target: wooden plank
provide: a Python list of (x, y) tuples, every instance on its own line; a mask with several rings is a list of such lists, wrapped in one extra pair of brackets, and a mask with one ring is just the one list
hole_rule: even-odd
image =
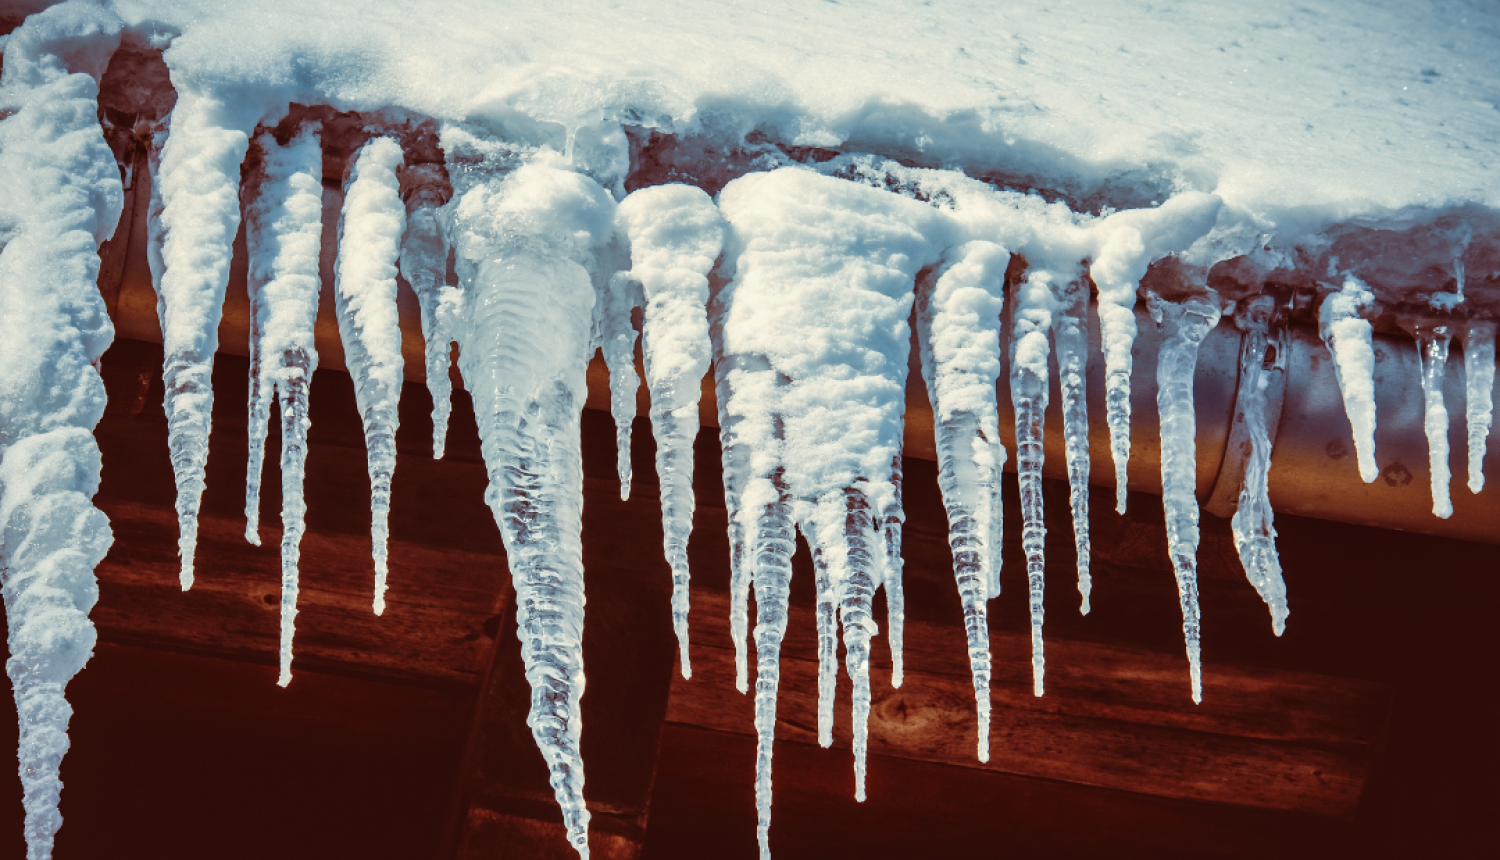
[[(1049, 640), (1048, 694), (1033, 698), (1028, 660), (997, 659), (990, 763), (977, 763), (973, 692), (957, 631), (919, 622), (907, 626), (907, 677), (900, 691), (888, 687), (889, 669), (876, 669), (870, 732), (873, 753), (1177, 798), (1348, 817), (1357, 805), (1386, 709), (1387, 697), (1378, 685), (1347, 679), (1216, 666), (1202, 706), (1194, 707), (1186, 695), (1183, 661), (1152, 652)], [(694, 596), (694, 680), (674, 679), (668, 721), (753, 735), (753, 701), (733, 689), (733, 653), (728, 648), (727, 626), (711, 620), (728, 616), (726, 595), (700, 592)], [(777, 739), (815, 743), (817, 669), (811, 612), (794, 608), (783, 660)], [(836, 714), (836, 744), (849, 744), (847, 679)], [(999, 635), (992, 650), (997, 654), (1021, 653), (1024, 637)]]

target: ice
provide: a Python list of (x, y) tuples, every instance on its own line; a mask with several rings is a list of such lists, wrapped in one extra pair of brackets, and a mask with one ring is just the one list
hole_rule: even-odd
[(1007, 454), (998, 432), (996, 381), (999, 375), (999, 333), (1005, 274), (1011, 256), (1001, 245), (976, 240), (950, 251), (943, 266), (919, 284), (916, 316), (922, 356), (922, 372), (933, 411), (940, 485), (949, 524), (949, 543), (954, 559), (954, 575), (961, 600), (978, 715), (978, 757), (981, 762), (989, 759), (990, 674), (987, 599), (997, 594), (1002, 556), (1003, 515), (1000, 493), (1002, 470)]
[(213, 404), (212, 369), (235, 235), (240, 225), (239, 170), (261, 110), (188, 87), (180, 86), (152, 185), (160, 198), (159, 215), (151, 219), (153, 275), (164, 348), (164, 407), (168, 421), (168, 446), (176, 483), (181, 585), (185, 591), (193, 584), (198, 512), (203, 491)]
[(1132, 349), (1137, 330), (1134, 308), (1139, 282), (1151, 263), (1168, 253), (1184, 250), (1210, 230), (1219, 215), (1222, 201), (1218, 197), (1197, 192), (1186, 192), (1173, 197), (1160, 207), (1119, 211), (1102, 220), (1095, 230), (1097, 246), (1089, 272), (1098, 289), (1098, 314), (1106, 377), (1106, 411), (1116, 476), (1116, 512), (1126, 512), (1130, 447), (1130, 388), (1133, 365)]
[(1209, 289), (1206, 295), (1191, 295), (1177, 302), (1153, 293), (1148, 294), (1148, 306), (1154, 320), (1162, 327), (1162, 338), (1157, 367), (1157, 399), (1161, 438), (1161, 471), (1169, 556), (1176, 576), (1182, 612), (1186, 649), (1190, 665), (1192, 696), (1195, 703), (1201, 703), (1200, 618), (1196, 564), (1199, 535), (1199, 509), (1196, 497), (1196, 421), (1193, 387), (1199, 346), (1220, 320), (1221, 312), (1217, 296)]
[(611, 412), (616, 431), (616, 462), (621, 501), (629, 499), (633, 467), (631, 452), (632, 426), (637, 410), (637, 396), (640, 380), (635, 361), (638, 333), (632, 318), (644, 305), (641, 284), (626, 272), (616, 272), (609, 280), (600, 322), (601, 350), (608, 370), (611, 399)]
[[(746, 445), (753, 475), (773, 475), (780, 467), (794, 514), (813, 550), (819, 591), (820, 638), (827, 638), (830, 609), (836, 609), (852, 688), (856, 799), (863, 800), (870, 700), (869, 648), (877, 627), (871, 613), (874, 591), (884, 582), (886, 545), (882, 532), (897, 499), (892, 463), (899, 452), (910, 336), (913, 278), (947, 246), (947, 224), (935, 209), (910, 199), (794, 167), (734, 179), (719, 195), (719, 206), (730, 227), (732, 284), (723, 297), (723, 350), (745, 364), (731, 372), (731, 417), (739, 419), (739, 442)], [(831, 713), (820, 717), (820, 737), (830, 741)], [(831, 705), (831, 697), (820, 693), (820, 704)], [(741, 512), (755, 509), (741, 499)], [(766, 459), (766, 448), (781, 462)]]
[(1424, 403), (1424, 429), (1428, 445), (1430, 481), (1433, 514), (1441, 518), (1448, 518), (1453, 513), (1449, 488), (1451, 480), (1448, 437), (1449, 418), (1444, 398), (1444, 386), (1451, 339), (1451, 327), (1445, 322), (1423, 322), (1416, 325), (1415, 333), (1420, 363), (1420, 379)]
[(1493, 394), (1495, 374), (1495, 345), (1496, 323), (1490, 320), (1471, 320), (1459, 327), (1459, 331), (1464, 353), (1464, 372), (1466, 399), (1468, 469), (1468, 486), (1472, 493), (1479, 493), (1484, 487), (1483, 462), (1493, 418)]
[(486, 497), (502, 533), (517, 599), (518, 633), (532, 697), (528, 724), (547, 764), (570, 844), (587, 859), (589, 812), (584, 802), (579, 700), (585, 690), (582, 651), (584, 596), (581, 536), (582, 493), (581, 412), (585, 399), (595, 293), (590, 274), (598, 249), (613, 235), (614, 201), (596, 182), (563, 168), (557, 155), (509, 146), (460, 126), (446, 125), (441, 133), (456, 196), (445, 211), (463, 298), (447, 306), (451, 329), (460, 344), (459, 366), (474, 403), (489, 481)]
[(0, 85), (0, 320), (0, 561), (10, 657), (5, 666), (13, 688), (19, 725), (18, 759), (28, 860), (50, 859), (55, 834), (60, 825), (60, 764), (69, 747), (68, 726), (72, 711), (64, 696), (66, 685), (91, 657), (97, 634), (88, 614), (99, 597), (93, 570), (113, 542), (109, 521), (91, 502), (100, 482), (101, 457), (91, 432), (104, 411), (105, 391), (95, 366), (115, 334), (96, 284), (99, 266), (98, 246), (113, 233), (123, 205), (120, 175), (97, 118), (98, 81), (120, 39), (120, 19), (101, 8), (77, 4), (41, 12), (11, 34), (4, 48), (4, 75)]
[(1374, 296), (1358, 279), (1351, 275), (1346, 277), (1341, 289), (1325, 298), (1319, 312), (1321, 337), (1333, 355), (1336, 373), (1353, 437), (1360, 476), (1367, 483), (1373, 482), (1380, 473), (1375, 460), (1374, 433), (1376, 424), (1374, 378), (1374, 358), (1371, 323), (1363, 316), (1373, 309)]
[(1042, 630), (1044, 618), (1045, 526), (1043, 515), (1042, 483), (1044, 418), (1049, 398), (1049, 336), (1057, 309), (1056, 289), (1061, 278), (1055, 271), (1029, 270), (1017, 290), (1013, 312), (1010, 389), (1016, 424), (1017, 466), (1023, 521), (1023, 547), (1027, 560), (1027, 576), (1030, 600), (1033, 688), (1034, 696), (1043, 696), (1045, 663)]
[(1089, 614), (1091, 593), (1089, 519), (1089, 478), (1090, 474), (1088, 408), (1086, 397), (1086, 374), (1088, 351), (1087, 317), (1090, 291), (1087, 279), (1080, 271), (1069, 275), (1059, 290), (1058, 312), (1053, 329), (1062, 404), (1066, 463), (1070, 488), (1070, 502), (1076, 554), (1081, 614)]
[(406, 227), (406, 208), (401, 199), (396, 171), (404, 157), (400, 144), (391, 137), (376, 136), (363, 145), (352, 164), (345, 182), (345, 198), (339, 224), (339, 246), (335, 266), (335, 296), (339, 329), (364, 428), (371, 493), (371, 534), (375, 576), (373, 610), (383, 615), (387, 585), (387, 549), (391, 483), (396, 461), (395, 439), (399, 420), (398, 408), (404, 369), (396, 294), (397, 265), (401, 239)]
[(423, 336), (426, 383), (432, 399), (433, 455), (436, 460), (443, 457), (451, 406), (451, 387), (450, 368), (452, 337), (442, 322), (441, 306), (444, 300), (457, 294), (457, 288), (446, 283), (449, 249), (441, 228), (438, 209), (444, 202), (442, 186), (444, 179), (434, 165), (415, 165), (407, 168), (405, 175), (407, 204), (406, 229), (400, 246), (399, 269), (418, 299)]
[[(729, 405), (733, 398), (732, 379), (741, 362), (726, 352), (723, 341), (723, 323), (726, 316), (722, 288), (713, 291), (709, 305), (709, 330), (713, 353), (712, 363), (715, 389), (730, 559), (730, 627), (735, 651), (736, 687), (742, 694), (748, 691), (747, 649), (748, 603), (755, 563), (754, 549), (747, 542), (747, 534), (753, 533), (744, 520), (751, 515), (745, 511), (741, 495), (752, 479), (749, 448), (739, 437), (740, 418), (730, 412)], [(771, 687), (770, 706), (774, 714), (775, 683)], [(775, 647), (779, 649), (780, 633), (774, 636)], [(761, 699), (757, 682), (757, 708)], [(756, 438), (765, 439), (769, 434), (759, 433)], [(780, 629), (784, 632), (784, 614)], [(763, 653), (758, 643), (757, 654)], [(766, 755), (769, 761), (769, 740)]]
[(656, 465), (660, 484), (664, 548), (673, 576), (672, 610), (683, 678), (691, 677), (688, 634), (689, 578), (687, 547), (693, 524), (693, 447), (698, 431), (701, 381), (709, 366), (712, 349), (706, 313), (709, 296), (708, 273), (716, 263), (723, 244), (724, 223), (711, 199), (699, 188), (677, 184), (650, 187), (632, 193), (618, 206), (617, 219), (630, 241), (632, 266), (630, 277), (640, 283), (644, 291), (644, 364), (651, 397), (650, 413), (656, 444)]
[(255, 138), (253, 163), (258, 165), (248, 177), (245, 233), (249, 264), (247, 278), (251, 316), (251, 357), (248, 416), (249, 453), (246, 496), (246, 538), (258, 546), (260, 482), (271, 400), (279, 396), (282, 431), (281, 477), (282, 507), (280, 654), (279, 685), (286, 686), (291, 680), (292, 649), (299, 584), (300, 541), (305, 530), (304, 482), (309, 420), (309, 388), (319, 360), (313, 338), (320, 290), (319, 270), (322, 232), (322, 146), (317, 126), (305, 123), (284, 147), (268, 131)]
[(1236, 310), (1234, 321), (1243, 333), (1240, 356), (1238, 407), (1251, 445), (1235, 512), (1230, 520), (1237, 553), (1247, 577), (1270, 610), (1274, 634), (1283, 635), (1288, 614), (1286, 589), (1280, 564), (1268, 484), (1272, 448), (1267, 410), (1271, 368), (1281, 357), (1273, 351), (1284, 344), (1273, 347), (1268, 339), (1269, 318), (1274, 309), (1274, 299), (1267, 294), (1244, 301)]

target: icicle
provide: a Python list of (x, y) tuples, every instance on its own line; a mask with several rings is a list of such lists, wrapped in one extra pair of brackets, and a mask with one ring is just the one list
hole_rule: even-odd
[(247, 183), (246, 238), (252, 328), (249, 424), (250, 462), (247, 472), (247, 540), (260, 544), (254, 530), (258, 519), (260, 480), (270, 401), (274, 393), (279, 395), (282, 429), (282, 509), (280, 655), (279, 685), (286, 686), (291, 680), (292, 646), (299, 589), (300, 540), (304, 532), (306, 508), (303, 491), (307, 447), (309, 386), (318, 363), (314, 332), (321, 283), (319, 273), (322, 230), (322, 148), (316, 126), (305, 124), (284, 148), (267, 131), (254, 140), (261, 164)]
[(387, 549), (391, 483), (396, 461), (395, 439), (399, 420), (398, 408), (404, 370), (396, 295), (396, 268), (400, 240), (405, 230), (406, 209), (400, 197), (396, 171), (404, 157), (400, 144), (390, 137), (375, 137), (361, 148), (346, 177), (344, 204), (339, 223), (339, 247), (335, 265), (335, 297), (340, 334), (363, 422), (371, 487), (371, 532), (375, 577), (373, 608), (376, 615), (384, 614), (387, 575)]
[(1268, 491), (1271, 450), (1267, 395), (1272, 365), (1281, 358), (1268, 350), (1268, 319), (1275, 301), (1267, 294), (1246, 300), (1235, 313), (1234, 320), (1243, 333), (1240, 356), (1239, 383), (1236, 408), (1241, 415), (1251, 445), (1236, 509), (1231, 522), (1237, 553), (1247, 577), (1270, 610), (1275, 636), (1283, 635), (1288, 614), (1286, 590), (1275, 542), (1276, 534)]
[(1374, 381), (1374, 358), (1371, 324), (1365, 317), (1373, 310), (1374, 297), (1357, 278), (1351, 275), (1346, 278), (1341, 290), (1328, 296), (1320, 308), (1320, 330), (1323, 341), (1333, 355), (1336, 373), (1353, 437), (1361, 478), (1367, 483), (1373, 482), (1380, 473), (1375, 460), (1374, 434), (1376, 423)]
[(818, 742), (825, 748), (831, 747), (838, 671), (837, 660), (838, 624), (837, 610), (838, 605), (834, 582), (825, 553), (815, 539), (816, 531), (811, 523), (802, 522), (800, 528), (813, 544), (812, 550), (815, 575), (815, 621), (818, 644), (819, 669), (818, 676)]
[(1033, 678), (1034, 696), (1043, 696), (1045, 664), (1042, 630), (1044, 618), (1045, 529), (1042, 492), (1043, 442), (1044, 417), (1049, 397), (1048, 383), (1049, 333), (1052, 327), (1057, 302), (1053, 292), (1057, 274), (1043, 270), (1030, 271), (1018, 288), (1013, 318), (1010, 389), (1016, 424), (1017, 464), (1023, 520), (1023, 546), (1027, 559), (1027, 575), (1030, 598)]
[(637, 395), (640, 379), (635, 362), (635, 356), (638, 334), (633, 319), (634, 314), (644, 303), (641, 284), (627, 272), (617, 272), (609, 278), (601, 322), (601, 349), (609, 374), (611, 397), (611, 412), (616, 432), (616, 461), (621, 501), (629, 499), (633, 474), (631, 446), (633, 420), (637, 412)]
[(400, 248), (399, 269), (418, 299), (423, 336), (426, 383), (432, 399), (433, 445), (434, 460), (443, 458), (451, 405), (450, 363), (452, 336), (443, 324), (440, 309), (444, 299), (456, 295), (457, 289), (447, 284), (448, 245), (443, 235), (438, 217), (438, 208), (443, 204), (442, 177), (435, 165), (417, 165), (407, 169), (404, 175), (408, 184), (406, 228)]
[(98, 487), (102, 461), (91, 432), (105, 409), (105, 392), (95, 366), (115, 335), (96, 283), (100, 262), (97, 247), (113, 234), (123, 205), (120, 173), (97, 120), (98, 82), (120, 40), (121, 21), (102, 7), (72, 4), (36, 13), (7, 39), (0, 95), (0, 273), (0, 568), (10, 657), (6, 664), (19, 720), (18, 753), (28, 860), (48, 860), (59, 825), (60, 764), (69, 747), (68, 724), (72, 713), (64, 689), (91, 656), (97, 635), (88, 615), (99, 595), (93, 570), (113, 542), (108, 519), (90, 502)]
[[(720, 208), (736, 235), (730, 245), (741, 250), (733, 265), (735, 281), (726, 306), (723, 341), (732, 355), (764, 359), (769, 368), (759, 375), (786, 379), (777, 401), (783, 426), (785, 479), (795, 512), (813, 549), (818, 576), (820, 639), (828, 639), (830, 607), (836, 607), (852, 687), (856, 798), (863, 800), (870, 702), (869, 648), (878, 627), (872, 616), (873, 593), (883, 582), (887, 544), (881, 531), (895, 515), (896, 491), (891, 465), (899, 452), (910, 334), (908, 328), (914, 275), (938, 255), (933, 239), (946, 228), (939, 213), (921, 202), (798, 169), (745, 175), (726, 186), (719, 198)], [(831, 696), (821, 693), (820, 740), (831, 743)], [(762, 456), (755, 440), (747, 440), (752, 460)], [(745, 397), (736, 381), (731, 387), (737, 403)], [(825, 672), (822, 687), (827, 687), (833, 672)]]
[(1415, 332), (1420, 363), (1420, 377), (1424, 400), (1424, 427), (1429, 450), (1429, 464), (1433, 514), (1440, 518), (1448, 518), (1453, 513), (1449, 488), (1451, 480), (1448, 437), (1449, 418), (1444, 398), (1444, 385), (1451, 338), (1451, 329), (1447, 323), (1422, 322), (1416, 325)]
[(1070, 486), (1070, 500), (1076, 553), (1081, 614), (1089, 614), (1091, 593), (1089, 518), (1089, 479), (1090, 475), (1088, 409), (1086, 397), (1086, 373), (1088, 350), (1087, 318), (1089, 301), (1088, 281), (1079, 271), (1061, 286), (1058, 314), (1054, 324), (1054, 335), (1060, 386), (1065, 444), (1065, 456)]
[(203, 488), (213, 405), (212, 370), (235, 235), (240, 226), (239, 173), (259, 111), (243, 109), (188, 87), (180, 87), (152, 186), (160, 201), (148, 221), (153, 276), (164, 347), (164, 406), (168, 422), (168, 443), (177, 489), (182, 590), (192, 586), (198, 514)]
[(1487, 441), (1493, 421), (1493, 393), (1495, 377), (1495, 347), (1496, 323), (1491, 320), (1471, 320), (1460, 327), (1460, 336), (1464, 351), (1464, 371), (1466, 399), (1468, 470), (1468, 486), (1472, 493), (1480, 493), (1485, 482), (1483, 461), (1487, 450)]
[[(904, 523), (903, 491), (904, 475), (902, 464), (902, 454), (899, 449), (891, 463), (892, 501), (885, 508), (880, 519), (880, 532), (884, 544), (883, 569), (882, 577), (887, 599), (888, 619), (887, 641), (892, 660), (892, 688), (900, 688), (904, 679), (904, 631), (905, 609), (903, 579), (904, 564), (901, 554), (901, 536)], [(897, 437), (904, 437), (904, 417)]]
[[(736, 687), (742, 694), (748, 691), (747, 656), (748, 599), (753, 578), (754, 558), (753, 549), (748, 548), (741, 495), (751, 478), (748, 446), (741, 440), (739, 431), (740, 417), (730, 412), (729, 404), (734, 397), (731, 382), (733, 372), (740, 363), (736, 357), (727, 354), (723, 338), (724, 304), (722, 288), (709, 302), (710, 337), (713, 350), (713, 364), (727, 523), (727, 535), (730, 551), (730, 624), (736, 659)], [(771, 705), (774, 711), (774, 696)]]
[(598, 184), (578, 174), (548, 166), (546, 152), (525, 162), (515, 148), (445, 125), (442, 138), (455, 188), (455, 199), (446, 209), (464, 296), (449, 312), (460, 346), (459, 366), (473, 399), (489, 480), (486, 497), (502, 533), (517, 599), (519, 635), (532, 697), (528, 723), (547, 764), (571, 845), (587, 859), (589, 813), (583, 798), (584, 772), (579, 750), (580, 724), (579, 699), (585, 690), (582, 657), (584, 582), (581, 553), (582, 458), (580, 437), (595, 294), (588, 268), (613, 230), (614, 201)]
[(1127, 475), (1130, 450), (1131, 377), (1133, 366), (1132, 348), (1138, 329), (1133, 309), (1139, 282), (1153, 261), (1169, 253), (1183, 251), (1215, 224), (1222, 201), (1216, 196), (1193, 192), (1175, 195), (1159, 207), (1119, 211), (1099, 221), (1100, 242), (1090, 267), (1090, 276), (1097, 286), (1099, 323), (1106, 374), (1106, 410), (1116, 476), (1117, 512), (1125, 513), (1128, 492)]
[(689, 576), (687, 550), (695, 506), (692, 481), (694, 443), (698, 432), (701, 380), (709, 366), (712, 347), (705, 312), (709, 295), (707, 275), (714, 265), (722, 248), (724, 223), (712, 201), (701, 189), (684, 185), (664, 185), (643, 189), (629, 195), (617, 209), (617, 220), (631, 241), (632, 277), (642, 285), (646, 302), (644, 318), (644, 352), (646, 376), (651, 395), (650, 411), (657, 452), (656, 462), (661, 496), (664, 549), (673, 574), (673, 620), (679, 646), (681, 671), (684, 678), (691, 677), (688, 634)]
[(919, 285), (917, 317), (923, 376), (933, 410), (940, 485), (949, 524), (949, 543), (954, 559), (954, 576), (961, 600), (978, 716), (978, 760), (988, 761), (991, 661), (988, 636), (987, 599), (993, 596), (1001, 564), (1002, 512), (996, 505), (1006, 451), (998, 433), (996, 383), (999, 373), (999, 332), (1005, 273), (1011, 256), (1004, 248), (989, 242), (970, 242), (950, 252), (949, 262)]
[(1164, 332), (1157, 366), (1157, 401), (1161, 431), (1161, 469), (1169, 553), (1177, 579), (1191, 679), (1193, 702), (1201, 703), (1200, 619), (1196, 567), (1196, 556), (1199, 539), (1199, 510), (1196, 498), (1196, 423), (1193, 388), (1199, 346), (1219, 321), (1221, 314), (1217, 297), (1210, 289), (1207, 296), (1194, 295), (1177, 302), (1165, 299), (1153, 292), (1148, 295), (1149, 310)]

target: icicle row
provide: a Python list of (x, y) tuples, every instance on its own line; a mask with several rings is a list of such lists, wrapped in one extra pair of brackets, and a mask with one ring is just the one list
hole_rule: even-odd
[(630, 276), (641, 284), (646, 302), (644, 318), (644, 351), (646, 378), (651, 394), (650, 414), (656, 442), (656, 465), (660, 486), (664, 549), (673, 577), (672, 610), (683, 678), (691, 677), (688, 630), (689, 574), (687, 551), (695, 504), (692, 481), (694, 444), (699, 426), (700, 382), (709, 365), (712, 348), (705, 312), (709, 296), (707, 275), (720, 254), (725, 226), (710, 198), (701, 190), (687, 185), (666, 185), (643, 189), (628, 196), (617, 209), (617, 220), (630, 241), (633, 266)]
[(396, 268), (402, 236), (406, 228), (406, 209), (401, 200), (396, 172), (404, 157), (401, 147), (392, 137), (375, 137), (360, 149), (345, 180), (345, 199), (339, 222), (339, 248), (335, 266), (335, 297), (339, 329), (364, 428), (371, 493), (371, 537), (375, 575), (373, 612), (383, 615), (388, 571), (387, 550), (391, 484), (396, 463), (395, 439), (399, 421), (399, 402), (404, 370), (396, 295)]
[(1172, 562), (1178, 586), (1194, 703), (1201, 703), (1202, 695), (1199, 608), (1196, 559), (1199, 537), (1199, 510), (1196, 498), (1196, 419), (1193, 388), (1199, 346), (1217, 324), (1221, 314), (1216, 294), (1194, 295), (1180, 301), (1169, 301), (1154, 293), (1147, 295), (1151, 314), (1163, 330), (1163, 340), (1158, 354), (1157, 399), (1161, 430), (1161, 470), (1169, 556)]
[(19, 718), (18, 754), (28, 860), (48, 860), (59, 825), (60, 764), (69, 747), (68, 724), (73, 710), (64, 697), (65, 687), (92, 655), (97, 633), (87, 615), (99, 597), (93, 570), (113, 542), (108, 519), (90, 502), (98, 488), (102, 458), (91, 433), (104, 411), (105, 393), (96, 365), (115, 335), (97, 286), (99, 247), (116, 229), (123, 197), (118, 167), (97, 122), (98, 81), (120, 40), (120, 19), (101, 7), (72, 5), (35, 14), (7, 39), (0, 96), (0, 223), (5, 224), (0, 255), (0, 567), (10, 656), (6, 664)]

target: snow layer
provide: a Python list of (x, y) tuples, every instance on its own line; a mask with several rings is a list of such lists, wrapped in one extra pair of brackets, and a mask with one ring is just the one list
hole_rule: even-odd
[(95, 282), (99, 268), (98, 246), (113, 233), (123, 203), (119, 171), (97, 120), (98, 81), (120, 39), (120, 21), (107, 11), (82, 5), (50, 10), (33, 18), (8, 40), (0, 89), (0, 297), (0, 567), (8, 628), (9, 674), (19, 715), (19, 773), (22, 785), (28, 860), (49, 859), (59, 825), (60, 763), (69, 746), (67, 730), (72, 711), (63, 696), (66, 685), (91, 657), (97, 634), (88, 614), (99, 596), (93, 570), (113, 541), (107, 517), (90, 503), (99, 483), (102, 461), (90, 432), (103, 413), (105, 392), (95, 366), (115, 334)]
[(300, 541), (305, 529), (306, 504), (303, 496), (309, 420), (309, 389), (318, 360), (313, 337), (320, 289), (319, 269), (322, 232), (322, 148), (317, 128), (307, 124), (283, 147), (268, 133), (260, 134), (254, 144), (261, 163), (248, 184), (249, 202), (246, 208), (246, 241), (249, 260), (247, 283), (251, 307), (251, 368), (248, 425), (250, 445), (246, 496), (247, 538), (257, 546), (260, 480), (270, 403), (279, 394), (282, 430), (282, 577), (279, 684), (285, 686), (291, 679), (292, 644), (299, 586)]
[(373, 609), (377, 615), (384, 613), (387, 572), (387, 548), (391, 485), (396, 460), (395, 438), (399, 420), (398, 408), (404, 369), (396, 294), (397, 264), (401, 240), (406, 227), (406, 209), (400, 196), (396, 170), (403, 161), (403, 150), (392, 137), (375, 137), (360, 149), (346, 179), (344, 205), (340, 216), (335, 295), (340, 334), (364, 427), (371, 492), (371, 532), (375, 577)]
[(691, 677), (688, 643), (689, 576), (687, 546), (693, 523), (694, 500), (692, 484), (693, 448), (699, 425), (700, 383), (709, 366), (712, 348), (706, 314), (709, 292), (707, 275), (716, 263), (723, 243), (724, 223), (712, 201), (702, 190), (686, 185), (665, 185), (640, 190), (627, 197), (617, 209), (617, 221), (630, 242), (632, 265), (630, 277), (640, 282), (644, 291), (644, 365), (651, 396), (650, 414), (657, 447), (657, 470), (661, 493), (664, 549), (673, 574), (672, 610), (683, 678)]

